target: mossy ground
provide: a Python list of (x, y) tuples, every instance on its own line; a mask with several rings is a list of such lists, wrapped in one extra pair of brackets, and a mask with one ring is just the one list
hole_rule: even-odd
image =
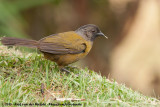
[[(68, 74), (60, 71), (55, 63), (47, 60), (43, 58), (43, 55), (35, 53), (29, 53), (21, 52), (12, 48), (8, 48), (0, 45), (0, 103), (5, 105), (9, 104), (13, 105), (18, 104), (31, 104), (35, 105), (35, 103), (40, 104), (48, 105), (49, 103), (62, 105), (66, 104), (74, 106), (74, 104), (79, 104), (82, 106), (100, 106), (98, 107), (105, 106), (160, 106), (160, 101), (154, 98), (148, 97), (141, 94), (130, 89), (125, 87), (125, 85), (118, 84), (117, 82), (106, 79), (106, 77), (102, 77), (101, 75), (96, 73), (92, 71), (87, 68), (83, 69), (77, 68), (73, 68), (67, 67), (72, 72)], [(61, 99), (65, 97), (65, 101), (60, 101), (57, 99)], [(81, 101), (73, 101), (69, 100), (69, 98), (77, 100)]]

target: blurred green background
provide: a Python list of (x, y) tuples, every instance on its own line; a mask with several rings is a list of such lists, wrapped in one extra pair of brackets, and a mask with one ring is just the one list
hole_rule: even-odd
[(5, 36), (25, 38), (29, 38), (33, 39), (38, 40), (42, 38), (51, 34), (73, 30), (75, 30), (82, 25), (87, 24), (95, 24), (100, 27), (102, 32), (109, 37), (109, 39), (101, 38), (97, 38), (92, 49), (88, 56), (79, 62), (81, 67), (86, 66), (96, 71), (109, 78), (113, 78), (120, 83), (124, 83), (128, 86), (145, 94), (150, 95), (157, 97), (160, 95), (160, 28), (160, 0), (122, 0), (124, 1), (116, 0), (0, 0), (0, 36)]

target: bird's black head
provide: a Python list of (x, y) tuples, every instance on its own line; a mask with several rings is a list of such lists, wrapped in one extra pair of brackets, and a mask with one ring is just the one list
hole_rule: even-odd
[(82, 26), (75, 31), (77, 33), (87, 40), (94, 41), (95, 38), (99, 36), (103, 36), (107, 38), (100, 30), (96, 25), (91, 24), (87, 24), (87, 25)]

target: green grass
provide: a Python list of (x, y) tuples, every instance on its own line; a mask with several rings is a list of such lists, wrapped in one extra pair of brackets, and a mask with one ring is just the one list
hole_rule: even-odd
[[(154, 98), (148, 97), (141, 94), (130, 89), (125, 87), (125, 85), (118, 84), (117, 82), (106, 79), (106, 77), (102, 77), (101, 75), (96, 73), (92, 71), (87, 68), (83, 69), (77, 68), (69, 68), (71, 72), (69, 74), (60, 71), (55, 63), (47, 60), (43, 58), (43, 55), (35, 53), (29, 53), (21, 52), (12, 48), (6, 49), (8, 48), (0, 45), (0, 103), (5, 105), (10, 104), (14, 105), (15, 103), (20, 104), (33, 104), (38, 103), (38, 104), (42, 103), (46, 104), (46, 105), (50, 103), (55, 104), (81, 104), (81, 106), (97, 106), (101, 107), (106, 106), (160, 106), (160, 101)], [(81, 101), (57, 101), (58, 98), (63, 98), (84, 99)], [(44, 94), (41, 93), (41, 84), (44, 84)]]

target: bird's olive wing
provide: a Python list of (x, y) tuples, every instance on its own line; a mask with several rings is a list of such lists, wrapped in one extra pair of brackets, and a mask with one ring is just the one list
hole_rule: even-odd
[(39, 45), (39, 50), (43, 52), (54, 54), (76, 54), (81, 53), (85, 51), (86, 45), (85, 44), (81, 44), (77, 45), (77, 44), (73, 46), (65, 46), (67, 45), (64, 46), (63, 44), (55, 43), (48, 43), (44, 42), (46, 43), (41, 43), (40, 47)]
[(44, 52), (54, 54), (75, 54), (82, 53), (84, 52), (86, 48), (86, 44), (84, 43), (83, 42), (80, 38), (69, 38), (70, 36), (67, 37), (66, 35), (64, 38), (64, 35), (60, 35), (56, 36), (56, 35), (54, 36), (50, 36), (43, 39), (39, 41), (39, 44), (38, 49), (42, 52)]

